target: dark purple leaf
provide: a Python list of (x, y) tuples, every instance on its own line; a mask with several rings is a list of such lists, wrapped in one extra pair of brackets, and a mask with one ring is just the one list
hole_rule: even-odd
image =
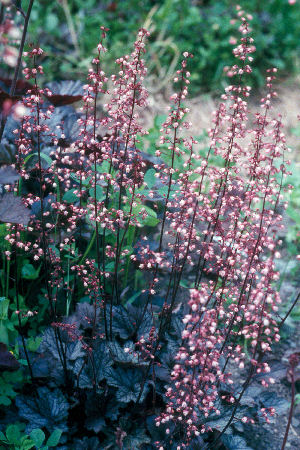
[(21, 198), (16, 196), (12, 193), (5, 193), (0, 202), (0, 222), (17, 224), (21, 224), (27, 226), (30, 219), (31, 212), (23, 203)]
[(7, 346), (5, 344), (1, 343), (0, 344), (0, 371), (14, 371), (19, 369), (20, 365), (19, 363), (13, 355), (12, 353), (7, 350)]
[(104, 417), (104, 410), (105, 406), (103, 404), (102, 398), (98, 395), (93, 392), (89, 392), (87, 395), (87, 401), (85, 407), (85, 413), (87, 418), (85, 422), (85, 425), (88, 430), (93, 430), (95, 433), (99, 433), (106, 425)]
[(230, 435), (225, 433), (222, 437), (222, 441), (226, 448), (226, 449), (231, 450), (252, 450), (252, 448), (248, 446), (246, 441), (245, 440), (245, 439), (240, 436)]
[(19, 415), (29, 422), (26, 429), (26, 433), (30, 433), (34, 428), (46, 427), (50, 433), (56, 428), (60, 428), (63, 432), (67, 430), (66, 420), (68, 415), (69, 404), (60, 390), (57, 389), (53, 391), (45, 387), (40, 387), (34, 392), (34, 396), (32, 397), (21, 395), (16, 398), (16, 404), (19, 410)]
[[(111, 366), (107, 371), (106, 375), (107, 383), (110, 386), (117, 388), (116, 396), (117, 400), (121, 402), (128, 403), (132, 401), (136, 401), (139, 395), (141, 385), (142, 377), (142, 372), (135, 370), (130, 369), (126, 370), (119, 368), (113, 369)], [(142, 403), (145, 398), (147, 393), (147, 389), (144, 389), (142, 396), (140, 400)]]
[[(78, 119), (80, 118), (80, 114), (76, 113), (76, 112), (72, 106), (64, 106), (59, 106), (55, 108), (49, 119), (42, 120), (40, 124), (47, 125), (52, 133), (46, 133), (42, 135), (43, 144), (47, 146), (51, 145), (54, 137), (50, 134), (54, 133), (56, 138), (59, 140), (59, 145), (63, 147), (68, 147), (78, 136), (81, 127), (78, 123)], [(64, 135), (64, 138), (61, 136)]]
[(274, 407), (276, 409), (276, 413), (280, 415), (285, 414), (288, 409), (289, 409), (290, 403), (285, 398), (277, 396), (276, 392), (266, 391), (261, 393), (259, 400), (263, 407), (268, 408)]
[(16, 154), (15, 147), (8, 142), (3, 137), (2, 142), (0, 145), (0, 165), (5, 164), (10, 164), (14, 162), (15, 158), (15, 152)]
[(84, 302), (82, 303), (78, 303), (76, 307), (76, 312), (74, 315), (75, 323), (77, 323), (79, 327), (80, 326), (85, 329), (88, 328), (92, 328), (95, 319), (97, 325), (99, 322), (100, 313), (99, 308), (96, 308), (96, 312), (94, 306), (89, 304), (88, 302)]
[(2, 139), (2, 144), (4, 139), (6, 141), (9, 143), (14, 145), (15, 146), (16, 135), (14, 134), (14, 130), (20, 127), (20, 122), (13, 117), (13, 115), (9, 115), (6, 122)]
[(99, 389), (99, 384), (106, 376), (106, 372), (110, 367), (112, 363), (111, 358), (103, 342), (100, 343), (96, 340), (95, 346), (95, 350), (91, 353), (91, 357), (89, 358), (87, 363), (83, 366), (83, 361), (81, 358), (77, 358), (73, 368), (75, 375), (79, 377), (79, 386), (84, 389), (91, 389), (94, 382), (97, 389)]
[(78, 439), (74, 441), (73, 442), (72, 446), (73, 450), (80, 450), (84, 449), (87, 450), (99, 450), (99, 441), (97, 437), (87, 438), (89, 437), (84, 437), (82, 441)]
[(3, 104), (5, 100), (10, 99), (12, 100), (12, 103), (15, 103), (27, 93), (27, 90), (32, 88), (31, 84), (24, 80), (17, 80), (15, 92), (15, 94), (12, 98), (9, 93), (12, 81), (11, 79), (1, 78), (0, 79), (0, 107), (2, 108)]
[(0, 168), (0, 184), (14, 184), (20, 177), (20, 176), (16, 170), (12, 167), (11, 166), (8, 166)]
[(74, 103), (75, 102), (81, 100), (84, 93), (82, 83), (78, 80), (76, 81), (68, 80), (57, 82), (51, 82), (45, 86), (52, 92), (52, 95), (45, 95), (50, 102), (55, 106), (62, 106)]
[(163, 162), (161, 158), (154, 156), (142, 151), (140, 151), (140, 154), (143, 160), (143, 161), (147, 163), (149, 167), (153, 167), (153, 165), (160, 164)]

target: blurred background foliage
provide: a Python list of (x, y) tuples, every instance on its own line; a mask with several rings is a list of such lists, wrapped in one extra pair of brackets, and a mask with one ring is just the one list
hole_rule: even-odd
[[(226, 79), (223, 75), (224, 66), (232, 64), (234, 60), (231, 41), (238, 35), (234, 21), (236, 1), (228, 0), (114, 0), (36, 0), (34, 4), (29, 27), (29, 42), (38, 43), (47, 52), (43, 63), (47, 80), (86, 78), (86, 70), (99, 39), (101, 24), (111, 29), (107, 44), (109, 51), (106, 59), (106, 72), (113, 73), (114, 59), (130, 51), (134, 35), (142, 25), (151, 31), (150, 41), (146, 58), (149, 69), (151, 89), (154, 92), (163, 89), (172, 76), (182, 52), (187, 50), (196, 56), (191, 63), (192, 94), (203, 92), (217, 92), (223, 89)], [(239, 4), (244, 10), (253, 15), (252, 26), (257, 50), (255, 55), (253, 83), (257, 86), (263, 85), (266, 68), (276, 66), (280, 71), (281, 78), (299, 70), (300, 30), (300, 1), (293, 4), (287, 0), (240, 0)], [(28, 0), (22, 0), (23, 10), (27, 8)]]

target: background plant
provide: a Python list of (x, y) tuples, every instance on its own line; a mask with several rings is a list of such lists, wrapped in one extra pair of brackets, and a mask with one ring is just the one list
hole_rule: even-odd
[[(139, 25), (144, 23), (146, 27), (151, 26), (151, 36), (146, 60), (151, 76), (149, 80), (153, 90), (163, 89), (172, 78), (172, 74), (180, 58), (180, 54), (188, 48), (190, 52), (200, 56), (191, 61), (192, 92), (222, 90), (225, 84), (223, 73), (224, 67), (232, 65), (231, 43), (237, 40), (236, 26), (233, 19), (235, 3), (230, 0), (223, 0), (218, 2), (186, 0), (142, 1), (105, 1), (100, 4), (94, 0), (83, 2), (75, 0), (65, 0), (50, 2), (42, 0), (34, 3), (29, 31), (30, 41), (39, 42), (48, 55), (43, 62), (48, 81), (60, 78), (70, 78), (71, 74), (83, 79), (86, 65), (97, 41), (97, 25), (104, 22), (111, 30), (109, 38), (110, 54), (107, 61), (107, 73), (113, 73), (113, 61), (121, 54), (129, 52), (132, 34), (137, 33)], [(286, 0), (256, 1), (243, 0), (240, 5), (253, 15), (252, 25), (256, 38), (256, 56), (253, 66), (253, 74), (249, 82), (260, 86), (264, 85), (264, 72), (269, 67), (278, 67), (282, 76), (297, 70), (299, 49), (300, 33), (299, 25), (300, 11), (299, 3), (291, 4)], [(28, 1), (23, 0), (22, 9), (27, 10)], [(18, 23), (22, 22), (21, 15)]]

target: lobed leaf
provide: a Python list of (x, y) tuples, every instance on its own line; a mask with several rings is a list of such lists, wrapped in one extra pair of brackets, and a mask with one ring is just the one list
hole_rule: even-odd
[[(126, 370), (121, 368), (115, 368), (117, 369), (110, 368), (106, 376), (107, 381), (108, 385), (112, 386), (117, 388), (116, 396), (118, 401), (126, 403), (137, 400), (141, 387), (142, 375), (140, 371), (130, 369)], [(142, 395), (140, 401), (143, 402), (147, 393), (147, 389), (145, 388)]]
[(16, 399), (16, 404), (18, 408), (20, 417), (24, 418), (29, 422), (26, 429), (30, 433), (34, 428), (46, 427), (51, 433), (58, 425), (63, 432), (67, 430), (66, 420), (68, 416), (69, 405), (62, 393), (58, 388), (53, 391), (45, 387), (41, 387), (37, 389), (37, 395), (32, 397), (22, 396), (18, 396)]
[(23, 203), (21, 197), (16, 196), (11, 192), (9, 193), (5, 193), (0, 200), (0, 222), (18, 224), (22, 224), (27, 227), (30, 219), (30, 211)]

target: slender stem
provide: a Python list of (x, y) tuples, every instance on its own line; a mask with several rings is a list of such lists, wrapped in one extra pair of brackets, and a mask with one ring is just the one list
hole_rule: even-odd
[(77, 35), (72, 17), (70, 10), (70, 8), (67, 0), (61, 0), (60, 2), (64, 11), (65, 16), (67, 21), (67, 24), (69, 29), (72, 42), (76, 51), (77, 55), (80, 55), (80, 50)]
[[(135, 227), (133, 226), (129, 226), (129, 229), (127, 241), (127, 245), (131, 246), (132, 248), (134, 239), (135, 233)], [(126, 258), (125, 269), (124, 278), (123, 287), (126, 288), (127, 284), (129, 270), (130, 264), (130, 256), (127, 256)]]
[[(20, 304), (19, 297), (19, 290), (18, 269), (18, 261), (17, 246), (16, 244), (14, 245), (15, 249), (15, 279), (16, 297), (17, 313), (19, 328), (19, 330), (26, 359), (30, 375), (32, 382), (34, 382), (34, 378), (31, 364), (27, 350), (26, 345), (21, 318)], [(15, 226), (15, 239), (17, 239), (17, 226)]]
[[(25, 18), (24, 22), (24, 26), (21, 40), (17, 62), (15, 69), (14, 75), (10, 89), (9, 94), (10, 97), (13, 97), (15, 94), (16, 85), (20, 69), (23, 51), (25, 43), (28, 25), (32, 8), (34, 0), (30, 0), (30, 1)], [(6, 115), (2, 115), (1, 121), (0, 136), (0, 144), (2, 139), (2, 138), (5, 126), (7, 120), (7, 116)]]
[[(51, 257), (46, 232), (44, 209), (44, 192), (43, 187), (44, 181), (43, 170), (41, 162), (41, 147), (40, 124), (40, 103), (37, 101), (36, 112), (37, 136), (38, 174), (39, 172), (39, 193), (40, 197), (41, 219), (42, 237), (41, 241), (43, 253), (43, 262), (45, 274), (45, 279), (46, 289), (52, 317), (54, 321), (57, 321), (56, 302), (54, 301), (50, 287), (50, 279)], [(54, 331), (59, 357), (63, 367), (66, 383), (68, 379), (66, 356), (66, 350), (64, 347), (60, 331), (57, 327)], [(40, 96), (36, 75), (34, 78), (34, 87), (36, 95)], [(33, 58), (34, 68), (36, 65), (36, 57)], [(49, 268), (48, 260), (49, 260), (50, 266)]]
[[(69, 315), (70, 306), (72, 298), (72, 296), (70, 299), (70, 292), (69, 288), (70, 284), (70, 257), (68, 258), (67, 269), (67, 296), (66, 313), (67, 318)], [(71, 244), (69, 247), (69, 256), (71, 256)]]
[(79, 262), (79, 265), (81, 265), (84, 261), (86, 257), (89, 253), (91, 249), (94, 244), (96, 237), (96, 229), (93, 233), (92, 238), (91, 238), (87, 247), (84, 253)]
[(299, 292), (296, 298), (292, 304), (288, 311), (278, 326), (279, 330), (280, 329), (288, 317), (289, 316), (296, 305), (300, 297), (300, 292)]
[[(132, 100), (131, 110), (129, 116), (129, 121), (126, 139), (125, 144), (123, 162), (124, 160), (124, 166), (122, 166), (119, 187), (120, 185), (118, 204), (118, 209), (121, 210), (122, 191), (124, 175), (124, 168), (126, 161), (130, 136), (132, 125), (136, 100), (137, 92), (136, 88), (134, 88)], [(116, 252), (115, 268), (114, 273), (114, 278), (113, 291), (112, 298), (114, 293), (114, 288), (116, 295), (117, 303), (119, 303), (118, 277), (119, 255), (121, 254), (120, 237), (120, 226), (118, 225), (117, 233)], [(140, 58), (140, 52), (139, 50), (137, 61), (135, 66), (137, 72), (138, 65)], [(133, 81), (133, 86), (136, 86), (137, 76), (135, 73)]]
[(6, 278), (6, 287), (5, 294), (6, 298), (8, 298), (9, 288), (10, 269), (10, 259), (7, 259), (7, 263)]
[[(103, 295), (103, 303), (105, 334), (107, 340), (108, 338), (107, 314), (106, 301), (106, 294), (103, 290), (101, 282), (101, 264), (99, 234), (99, 224), (97, 219), (98, 213), (97, 187), (97, 148), (95, 144), (94, 145), (94, 194), (93, 198), (95, 215), (95, 225), (96, 253), (97, 257), (98, 279), (99, 290)], [(97, 112), (97, 100), (99, 91), (96, 84), (95, 90), (93, 110), (93, 137), (94, 143), (96, 140), (96, 134)], [(96, 72), (98, 78), (100, 68), (99, 63), (101, 50), (98, 50), (98, 61), (96, 65)], [(96, 305), (96, 299), (95, 302)], [(96, 309), (95, 312), (96, 315)]]
[(0, 12), (0, 24), (4, 23), (3, 22), (4, 16), (4, 12), (5, 8), (3, 3), (1, 3)]
[[(173, 178), (173, 174), (172, 170), (171, 170), (169, 175), (168, 184), (168, 188), (166, 198), (164, 204), (164, 208), (161, 228), (159, 241), (158, 254), (161, 252), (165, 226), (166, 218), (167, 218), (168, 204), (170, 196)], [(171, 165), (171, 169), (174, 168), (175, 156), (175, 149), (178, 142), (177, 133), (177, 126), (174, 131), (172, 142)], [(184, 73), (182, 71), (181, 78), (181, 86), (179, 95), (179, 99), (177, 107), (176, 116), (176, 121), (179, 121), (179, 112), (181, 105), (182, 98), (183, 84)], [(136, 328), (137, 331), (142, 322), (145, 315), (151, 298), (150, 289), (144, 306), (142, 314)], [(156, 262), (152, 279), (153, 284), (155, 279), (156, 278), (159, 266)]]
[[(236, 402), (230, 418), (226, 425), (213, 444), (217, 444), (223, 434), (224, 434), (231, 424), (235, 416), (236, 411), (245, 392), (251, 381), (256, 369), (256, 365), (252, 364), (247, 378), (243, 385), (242, 389)], [(263, 352), (259, 350), (260, 341), (262, 329), (262, 322), (263, 314), (266, 302), (267, 294), (266, 292), (262, 305), (260, 317), (259, 321), (258, 336), (257, 340), (256, 345), (253, 351), (252, 357), (253, 361), (258, 353), (257, 364), (259, 364), (263, 357)]]
[(292, 367), (290, 372), (291, 376), (291, 402), (289, 414), (288, 421), (284, 437), (282, 445), (281, 450), (284, 450), (287, 442), (289, 431), (291, 425), (293, 414), (294, 405), (295, 401), (295, 384), (294, 367)]

